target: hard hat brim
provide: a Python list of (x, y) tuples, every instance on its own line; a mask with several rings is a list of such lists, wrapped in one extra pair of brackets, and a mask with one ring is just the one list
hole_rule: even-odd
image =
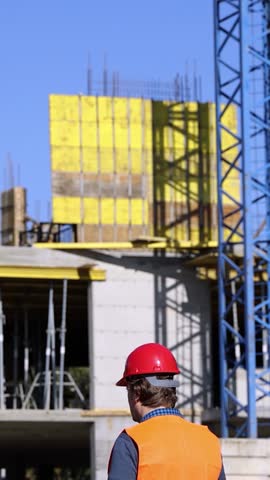
[(127, 386), (127, 382), (125, 377), (122, 377), (116, 384), (116, 386), (120, 386), (125, 387)]

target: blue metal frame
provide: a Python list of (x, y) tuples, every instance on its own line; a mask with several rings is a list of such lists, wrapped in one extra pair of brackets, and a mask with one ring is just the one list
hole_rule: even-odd
[[(270, 396), (270, 324), (269, 320), (270, 304), (270, 189), (270, 14), (269, 0), (214, 0), (216, 102), (219, 235), (218, 264), (220, 376), (221, 410), (221, 433), (223, 437), (232, 436), (245, 436), (255, 438), (258, 434), (258, 422), (257, 407), (263, 399)], [(237, 133), (226, 123), (226, 112), (232, 108), (236, 109), (238, 126)], [(239, 186), (238, 194), (232, 189), (230, 177), (238, 178)], [(247, 388), (246, 392), (242, 393), (240, 382), (244, 380)], [(225, 148), (223, 140), (225, 134), (229, 140)], [(225, 207), (229, 200), (231, 208), (229, 212)]]

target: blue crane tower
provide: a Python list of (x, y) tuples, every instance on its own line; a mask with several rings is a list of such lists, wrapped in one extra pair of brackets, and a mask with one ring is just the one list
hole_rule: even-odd
[[(215, 63), (218, 186), (219, 235), (218, 262), (219, 326), (221, 417), (221, 433), (223, 437), (231, 436), (255, 438), (266, 419), (263, 408), (270, 408), (270, 4), (269, 0), (214, 0)], [(226, 121), (227, 109), (236, 109), (238, 129), (234, 131)], [(224, 206), (229, 203), (231, 207), (229, 211)], [(234, 181), (238, 188), (231, 188)]]

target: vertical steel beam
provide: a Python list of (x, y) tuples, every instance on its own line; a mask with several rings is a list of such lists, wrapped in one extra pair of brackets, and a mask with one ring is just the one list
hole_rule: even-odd
[(250, 67), (249, 50), (250, 41), (249, 26), (249, 0), (241, 0), (240, 7), (240, 74), (241, 92), (240, 96), (242, 105), (240, 118), (241, 124), (242, 146), (242, 171), (241, 192), (243, 204), (243, 225), (244, 263), (243, 267), (244, 273), (244, 308), (245, 330), (245, 359), (247, 375), (247, 395), (248, 399), (247, 410), (248, 419), (247, 424), (247, 437), (257, 437), (256, 399), (255, 384), (255, 333), (254, 310), (254, 288), (252, 226), (252, 193), (251, 175), (252, 175), (250, 130), (250, 78), (249, 71)]
[[(263, 44), (264, 46), (264, 58), (270, 60), (270, 4), (268, 0), (263, 0), (264, 14), (264, 26), (263, 31), (265, 32)], [(265, 61), (264, 64), (264, 80), (265, 116), (264, 120), (266, 125), (270, 126), (270, 69), (269, 62)], [(267, 323), (269, 327), (265, 332), (265, 356), (264, 367), (270, 369), (270, 306), (266, 307)], [(270, 129), (266, 129), (265, 136), (266, 146), (265, 144), (266, 158), (266, 165), (270, 165)], [(266, 228), (270, 233), (270, 199), (268, 196), (266, 210)], [(268, 262), (267, 279), (267, 295), (270, 299), (270, 262)], [(266, 183), (269, 190), (270, 190), (270, 169), (267, 167), (266, 174)], [(270, 242), (267, 243), (267, 254), (270, 259)]]

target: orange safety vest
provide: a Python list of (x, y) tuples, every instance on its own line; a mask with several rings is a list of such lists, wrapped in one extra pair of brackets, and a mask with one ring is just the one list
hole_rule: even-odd
[(190, 423), (179, 416), (169, 415), (165, 415), (151, 418), (139, 424), (126, 429), (126, 433), (131, 437), (137, 446), (138, 450), (138, 467), (137, 480), (218, 480), (222, 467), (221, 452), (218, 438), (207, 429), (209, 428), (196, 424)]

